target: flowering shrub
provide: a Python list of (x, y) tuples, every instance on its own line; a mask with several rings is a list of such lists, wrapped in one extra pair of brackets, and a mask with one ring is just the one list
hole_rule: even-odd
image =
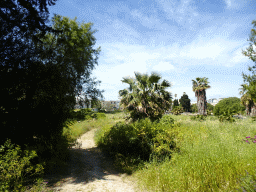
[(242, 140), (250, 144), (249, 140), (251, 140), (251, 143), (256, 143), (256, 135), (253, 139), (253, 136), (252, 138), (249, 136), (247, 136), (246, 139), (244, 139)]

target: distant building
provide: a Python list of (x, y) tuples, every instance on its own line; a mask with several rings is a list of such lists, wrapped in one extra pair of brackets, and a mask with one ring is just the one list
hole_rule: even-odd
[[(218, 98), (220, 99), (212, 98), (210, 99), (209, 100), (208, 98), (207, 103), (209, 103), (214, 106), (221, 100), (225, 98)], [(191, 106), (193, 104), (197, 104), (197, 101), (193, 101), (192, 103), (191, 101)]]
[(120, 107), (120, 100), (112, 100), (110, 101), (101, 101), (102, 106), (105, 107), (113, 105), (113, 110), (116, 109), (121, 109), (121, 110), (124, 108)]
[(206, 101), (214, 106), (221, 100), (226, 99), (224, 98), (218, 98), (220, 99), (212, 98), (214, 99), (209, 99)]

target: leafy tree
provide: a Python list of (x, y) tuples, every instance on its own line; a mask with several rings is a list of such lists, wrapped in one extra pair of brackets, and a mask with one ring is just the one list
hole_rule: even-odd
[(198, 109), (197, 104), (192, 104), (191, 107), (191, 112), (193, 113), (197, 113), (198, 111)]
[(153, 73), (150, 75), (145, 74), (135, 73), (135, 79), (131, 78), (123, 78), (122, 82), (129, 85), (129, 89), (120, 90), (119, 93), (120, 97), (122, 98), (120, 104), (124, 106), (130, 114), (130, 118), (134, 121), (148, 117), (153, 121), (161, 118), (165, 111), (169, 109), (171, 105), (170, 101), (171, 97), (171, 93), (167, 92), (165, 89), (171, 86), (169, 82), (165, 80), (159, 83), (161, 76), (155, 73)]
[[(81, 93), (83, 84), (88, 80), (93, 69), (97, 62), (100, 49), (94, 50), (95, 39), (91, 30), (92, 23), (79, 25), (75, 20), (71, 20), (54, 15), (52, 30), (48, 30), (45, 24), (47, 12), (42, 6), (42, 11), (37, 8), (37, 2), (54, 2), (52, 1), (37, 1), (33, 0), (29, 1), (3, 1), (1, 5), (0, 20), (1, 24), (0, 37), (0, 74), (1, 92), (0, 111), (1, 115), (0, 126), (5, 132), (0, 135), (0, 146), (8, 137), (14, 143), (20, 145), (22, 149), (27, 146), (32, 149), (36, 149), (40, 158), (46, 158), (57, 157), (59, 160), (68, 147), (67, 139), (63, 137), (63, 127), (66, 126), (66, 121), (70, 116), (72, 110), (76, 102), (75, 96)], [(39, 14), (31, 14), (35, 10)]]
[(245, 110), (245, 107), (241, 105), (241, 100), (239, 98), (235, 97), (228, 97), (230, 98), (226, 98), (220, 101), (216, 104), (213, 112), (215, 116), (217, 116), (229, 114), (233, 113), (236, 114), (240, 113), (240, 112)]
[(114, 109), (115, 108), (115, 104), (113, 104), (110, 102), (105, 102), (103, 106), (102, 105), (102, 109), (107, 109), (105, 110), (110, 111)]
[(91, 105), (92, 108), (96, 107), (100, 108), (100, 99), (103, 99), (103, 94), (104, 90), (100, 90), (96, 87), (102, 82), (100, 81), (96, 81), (96, 78), (87, 78), (85, 82), (84, 80), (83, 90), (81, 94), (79, 96), (79, 103), (81, 106), (84, 102), (87, 106), (87, 109), (91, 103)]
[(208, 80), (209, 79), (205, 77), (201, 78), (197, 77), (196, 80), (192, 80), (193, 86), (193, 90), (195, 93), (196, 98), (197, 96), (197, 101), (198, 113), (201, 115), (206, 115), (207, 106), (206, 95), (206, 89), (210, 88)]
[(212, 104), (208, 103), (207, 104), (207, 108), (209, 111), (213, 111), (214, 110), (214, 106)]
[(180, 115), (183, 111), (183, 107), (181, 106), (175, 106), (172, 111), (173, 114), (176, 115)]
[(181, 99), (179, 101), (184, 110), (184, 111), (189, 112), (190, 110), (190, 100), (187, 94), (186, 94), (184, 91), (183, 96), (181, 96)]
[(32, 141), (32, 136), (31, 128), (43, 120), (42, 119), (34, 124), (31, 121), (36, 114), (35, 105), (38, 105), (37, 97), (35, 96), (38, 91), (35, 90), (38, 84), (51, 76), (54, 69), (52, 71), (48, 70), (46, 66), (40, 64), (37, 58), (41, 54), (41, 50), (35, 48), (35, 43), (42, 45), (42, 44), (37, 35), (39, 32), (42, 38), (46, 32), (53, 31), (52, 28), (46, 25), (49, 13), (48, 12), (47, 5), (54, 5), (55, 0), (33, 0), (29, 1), (19, 0), (4, 0), (0, 2), (0, 62), (0, 90), (1, 94), (0, 109), (0, 127), (6, 131), (0, 135), (0, 144), (1, 146), (8, 137), (15, 143), (24, 147), (24, 143), (28, 143)]
[(177, 107), (178, 106), (179, 106), (178, 100), (176, 98), (173, 103), (173, 108)]
[[(248, 69), (251, 73), (252, 71), (252, 75), (247, 75), (243, 73), (242, 74), (244, 80), (244, 84), (240, 85), (242, 86), (240, 93), (241, 94), (243, 95), (242, 100), (242, 102), (246, 107), (247, 114), (249, 114), (252, 116), (256, 116), (256, 69), (256, 51), (254, 50), (254, 46), (256, 46), (256, 31), (255, 29), (251, 29), (251, 34), (249, 39), (250, 43), (249, 47), (245, 50), (247, 51), (242, 51), (242, 53), (255, 63), (253, 67), (249, 67)], [(254, 28), (256, 27), (256, 21), (255, 19), (252, 23)]]

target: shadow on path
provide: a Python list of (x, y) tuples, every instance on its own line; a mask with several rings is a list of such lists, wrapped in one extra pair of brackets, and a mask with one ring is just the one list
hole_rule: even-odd
[(65, 165), (60, 166), (56, 166), (52, 171), (44, 176), (44, 181), (48, 182), (47, 187), (52, 188), (57, 187), (61, 187), (63, 183), (67, 182), (70, 184), (86, 184), (91, 182), (95, 180), (112, 180), (106, 177), (109, 175), (115, 175), (117, 176), (123, 173), (122, 171), (113, 166), (113, 160), (102, 153), (98, 147), (92, 147), (94, 148), (82, 149), (78, 149), (74, 148), (70, 149), (70, 158), (69, 162)]

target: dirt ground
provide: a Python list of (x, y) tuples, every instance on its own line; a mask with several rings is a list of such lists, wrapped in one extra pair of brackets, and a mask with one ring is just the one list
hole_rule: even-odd
[(45, 177), (45, 181), (47, 181), (49, 187), (55, 191), (72, 192), (77, 191), (110, 192), (130, 192), (139, 191), (136, 186), (136, 182), (128, 174), (123, 174), (119, 171), (113, 166), (113, 161), (109, 158), (103, 155), (103, 153), (97, 148), (93, 139), (96, 128), (82, 135), (80, 139), (78, 139), (79, 145), (71, 149), (71, 159), (65, 169), (63, 167), (62, 173), (54, 173), (54, 171)]

